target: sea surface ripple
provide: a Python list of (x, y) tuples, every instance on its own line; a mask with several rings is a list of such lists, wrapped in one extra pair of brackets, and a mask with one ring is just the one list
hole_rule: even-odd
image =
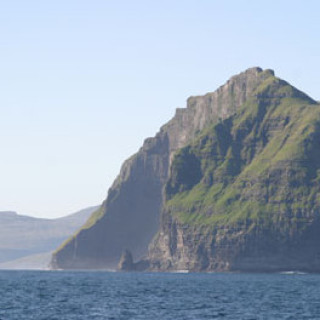
[(138, 320), (146, 319), (151, 320), (162, 319), (178, 320), (225, 319), (244, 319), (248, 320), (261, 319), (299, 319), (320, 319), (320, 275), (296, 274), (209, 274), (147, 273), (78, 272), (38, 271), (0, 271), (0, 320), (98, 320), (102, 319), (127, 320), (131, 319)]

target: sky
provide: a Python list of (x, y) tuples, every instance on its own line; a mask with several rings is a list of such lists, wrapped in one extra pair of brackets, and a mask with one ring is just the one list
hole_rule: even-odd
[(89, 206), (99, 204), (105, 199), (108, 189), (118, 174), (123, 161), (139, 149), (145, 138), (155, 135), (159, 128), (173, 116), (177, 107), (185, 107), (188, 96), (205, 94), (225, 83), (231, 76), (254, 66), (274, 69), (277, 76), (286, 80), (315, 99), (320, 100), (319, 54), (320, 50), (320, 22), (319, 18), (320, 2), (316, 0), (301, 1), (199, 0), (154, 1), (62, 0), (49, 1), (21, 0), (0, 1), (0, 211), (8, 210), (39, 217), (53, 218), (63, 216)]

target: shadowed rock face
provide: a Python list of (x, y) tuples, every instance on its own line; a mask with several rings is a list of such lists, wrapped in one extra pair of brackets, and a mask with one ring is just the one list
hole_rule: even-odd
[(228, 271), (249, 272), (274, 272), (289, 271), (320, 272), (320, 254), (319, 245), (320, 239), (319, 234), (320, 224), (318, 220), (311, 223), (306, 227), (303, 222), (294, 225), (289, 221), (285, 223), (287, 228), (292, 228), (291, 233), (280, 228), (265, 228), (258, 223), (248, 220), (247, 224), (238, 224), (238, 226), (226, 226), (213, 228), (187, 226), (176, 221), (166, 219), (157, 237), (150, 249), (149, 261), (150, 265), (148, 270), (159, 271), (189, 270), (195, 272), (224, 272)]
[(266, 80), (273, 77), (273, 71), (256, 68), (252, 68), (232, 78), (223, 86), (216, 91), (202, 96), (188, 98), (186, 109), (177, 109), (175, 117), (161, 128), (159, 133), (153, 138), (146, 139), (141, 149), (133, 156), (124, 163), (119, 175), (110, 189), (101, 210), (102, 214), (87, 228), (82, 229), (59, 250), (54, 254), (52, 262), (53, 267), (66, 269), (87, 268), (116, 268), (123, 250), (127, 249), (131, 251), (136, 260), (147, 254), (148, 246), (160, 227), (160, 214), (163, 203), (163, 188), (168, 179), (170, 168), (175, 152), (185, 146), (195, 138), (197, 134), (209, 125), (216, 123), (233, 115), (246, 100), (253, 95), (257, 87)]

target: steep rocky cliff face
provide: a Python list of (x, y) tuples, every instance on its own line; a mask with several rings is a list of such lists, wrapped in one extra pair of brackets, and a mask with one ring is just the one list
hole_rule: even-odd
[(320, 105), (282, 80), (270, 76), (262, 81), (241, 104), (232, 115), (202, 130), (194, 140), (175, 153), (170, 170), (170, 174), (165, 187), (165, 201), (161, 218), (160, 230), (150, 246), (149, 259), (151, 270), (232, 271), (258, 271), (265, 272), (295, 270), (320, 273)]
[(52, 264), (54, 268), (116, 268), (122, 252), (126, 249), (130, 250), (134, 258), (138, 259), (147, 254), (149, 244), (159, 229), (159, 219), (163, 203), (163, 188), (168, 179), (170, 166), (175, 152), (189, 143), (207, 126), (216, 123), (233, 115), (254, 93), (259, 86), (273, 76), (273, 71), (253, 68), (232, 78), (223, 86), (216, 91), (199, 97), (192, 97), (188, 99), (186, 109), (177, 109), (175, 117), (161, 128), (159, 133), (153, 138), (147, 139), (141, 149), (132, 157), (125, 162), (119, 175), (110, 189), (107, 198), (101, 207), (91, 218), (85, 226), (70, 239), (53, 255)]

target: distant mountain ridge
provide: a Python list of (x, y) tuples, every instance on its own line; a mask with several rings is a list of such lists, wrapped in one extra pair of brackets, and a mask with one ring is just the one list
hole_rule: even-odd
[[(85, 223), (90, 216), (98, 207), (95, 206), (84, 209), (65, 217), (54, 219), (43, 219), (24, 215), (20, 215), (12, 211), (4, 211), (0, 212), (0, 269), (3, 263), (7, 263), (12, 260), (12, 265), (19, 267), (13, 260), (21, 259), (33, 255), (46, 254), (46, 260), (50, 260), (48, 257), (48, 253), (53, 251), (73, 233)], [(36, 260), (34, 263), (36, 267)]]

